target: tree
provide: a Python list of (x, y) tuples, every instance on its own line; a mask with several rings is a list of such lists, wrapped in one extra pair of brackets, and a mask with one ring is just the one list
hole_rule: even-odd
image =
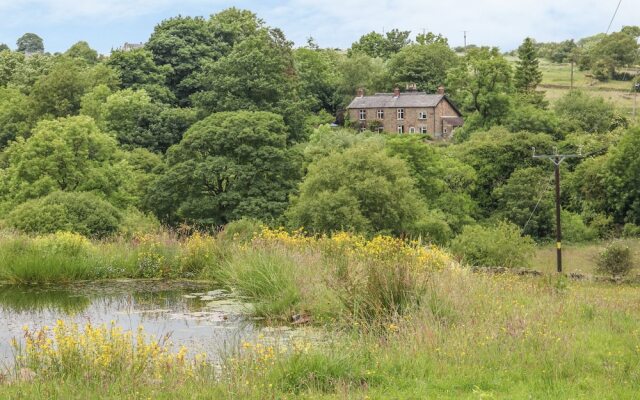
[(457, 64), (458, 60), (458, 56), (445, 44), (439, 43), (427, 44), (423, 45), (419, 44), (410, 45), (405, 47), (390, 58), (388, 66), (394, 85), (414, 83), (417, 84), (419, 90), (435, 93), (438, 87), (445, 83), (446, 75), (449, 69)]
[(27, 139), (19, 138), (8, 147), (3, 154), (2, 168), (0, 170), (0, 198), (3, 202), (15, 205), (31, 199), (43, 196), (58, 190), (67, 192), (74, 191), (92, 191), (108, 198), (119, 190), (120, 182), (127, 179), (125, 172), (118, 163), (119, 159), (115, 140), (100, 131), (92, 119), (82, 116), (56, 120), (42, 121), (35, 127), (32, 136)]
[(351, 101), (359, 88), (363, 88), (370, 92), (381, 91), (388, 89), (388, 81), (384, 62), (380, 59), (371, 57), (362, 53), (355, 53), (348, 57), (344, 57), (338, 61), (337, 65), (338, 75), (338, 93), (342, 101), (342, 105), (345, 106)]
[(376, 233), (400, 234), (414, 231), (418, 221), (424, 217), (426, 211), (405, 164), (402, 160), (388, 156), (382, 147), (370, 143), (350, 148), (340, 153), (335, 153), (315, 161), (309, 166), (308, 173), (300, 188), (300, 194), (292, 199), (291, 206), (287, 213), (291, 227), (302, 227), (310, 232), (319, 233), (347, 230), (371, 234)]
[(101, 125), (106, 132), (112, 133), (119, 143), (126, 148), (141, 147), (154, 150), (157, 144), (155, 134), (150, 128), (156, 116), (160, 113), (161, 107), (153, 103), (151, 99), (144, 90), (134, 91), (129, 89), (110, 94), (101, 108)]
[(574, 90), (566, 94), (557, 101), (554, 108), (557, 115), (566, 122), (567, 127), (575, 131), (582, 131), (592, 133), (604, 133), (618, 126), (626, 126), (626, 119), (618, 117), (613, 104), (606, 101), (600, 96), (590, 96), (582, 91)]
[(448, 46), (448, 39), (440, 34), (435, 34), (431, 32), (429, 32), (422, 34), (418, 34), (416, 37), (416, 43), (423, 45), (438, 44), (442, 44)]
[(294, 189), (298, 179), (298, 168), (286, 143), (287, 132), (282, 117), (273, 113), (240, 111), (216, 113), (193, 125), (187, 132), (180, 143), (170, 148), (167, 154), (168, 167), (151, 192), (149, 201), (158, 217), (167, 222), (175, 223), (181, 220), (203, 225), (222, 225), (231, 221), (247, 217), (271, 220), (278, 218), (285, 211), (289, 195)]
[(28, 54), (35, 53), (40, 53), (44, 52), (44, 46), (42, 38), (37, 35), (33, 33), (26, 33), (18, 39), (16, 43), (17, 47), (17, 51)]
[(309, 101), (312, 112), (318, 112), (323, 109), (333, 114), (337, 111), (340, 100), (337, 94), (338, 77), (336, 72), (337, 56), (334, 51), (303, 48), (299, 48), (293, 51), (294, 63), (297, 74), (300, 79), (300, 87), (301, 97)]
[(155, 27), (145, 47), (152, 52), (156, 65), (170, 67), (167, 74), (167, 84), (177, 98), (181, 105), (189, 105), (189, 96), (199, 89), (192, 77), (202, 70), (203, 65), (219, 58), (221, 54), (220, 43), (212, 31), (207, 21), (202, 18), (182, 17), (180, 16), (163, 21)]
[(607, 210), (614, 216), (616, 222), (620, 224), (629, 223), (640, 225), (640, 193), (638, 189), (640, 185), (640, 159), (637, 152), (640, 147), (640, 128), (636, 127), (626, 131), (618, 144), (614, 147), (605, 163), (605, 173), (603, 177), (605, 181)]
[(494, 189), (492, 195), (496, 202), (497, 207), (496, 211), (492, 216), (500, 220), (505, 219), (522, 228), (526, 227), (526, 233), (536, 238), (545, 238), (550, 236), (554, 230), (553, 197), (544, 191), (550, 189), (551, 177), (551, 172), (538, 167), (529, 167), (516, 170), (504, 184)]
[(82, 60), (86, 62), (87, 64), (92, 65), (96, 64), (98, 61), (98, 52), (90, 47), (86, 41), (79, 41), (70, 47), (64, 54), (69, 57)]
[(192, 96), (194, 104), (208, 113), (225, 111), (246, 110), (256, 110), (274, 112), (282, 115), (290, 130), (289, 141), (302, 141), (306, 134), (304, 130), (304, 115), (300, 115), (301, 107), (297, 91), (297, 77), (295, 73), (291, 45), (278, 30), (263, 30), (257, 35), (248, 38), (235, 46), (229, 54), (218, 61), (209, 64), (198, 78), (199, 86), (204, 89)]
[(89, 86), (88, 78), (80, 65), (76, 62), (70, 59), (65, 58), (56, 63), (48, 73), (37, 80), (34, 85), (31, 94), (33, 100), (35, 112), (41, 116), (48, 115), (55, 117), (62, 117), (70, 115), (77, 114), (80, 108), (81, 99)]
[(5, 51), (10, 51), (10, 50), (9, 46), (4, 43), (0, 43), (0, 52)]
[(502, 56), (497, 48), (479, 48), (468, 51), (460, 65), (449, 70), (447, 77), (447, 86), (451, 95), (465, 110), (477, 113), (480, 119), (480, 124), (486, 126), (501, 122), (508, 113), (510, 105), (510, 95), (512, 91), (512, 84), (511, 79), (512, 75), (511, 64)]
[(156, 65), (153, 59), (153, 55), (148, 49), (136, 49), (129, 51), (113, 51), (106, 64), (113, 68), (118, 72), (121, 83), (121, 88), (138, 90), (143, 89), (155, 100), (169, 104), (176, 103), (176, 98), (166, 85), (167, 75), (171, 72), (171, 67), (167, 65), (160, 67)]
[(539, 63), (535, 46), (535, 42), (530, 38), (527, 37), (518, 49), (518, 58), (517, 65), (514, 76), (514, 85), (516, 89), (523, 93), (532, 94), (536, 91), (537, 86), (542, 82), (542, 73), (539, 68)]
[(215, 37), (219, 39), (221, 43), (220, 51), (222, 56), (229, 53), (235, 45), (256, 34), (265, 27), (264, 21), (260, 19), (252, 12), (248, 10), (243, 10), (232, 7), (211, 16), (209, 21), (209, 25)]
[(591, 56), (592, 62), (590, 67), (595, 68), (600, 62), (600, 68), (606, 69), (606, 78), (613, 78), (615, 73), (616, 68), (632, 65), (638, 60), (638, 43), (635, 37), (626, 33), (620, 32), (615, 32), (602, 38), (593, 48)]
[(0, 88), (0, 149), (2, 149), (11, 141), (19, 137), (27, 137), (34, 123), (34, 120), (31, 109), (31, 105), (27, 96), (15, 89), (4, 89)]
[(362, 36), (357, 42), (353, 43), (349, 51), (351, 56), (352, 53), (363, 53), (371, 57), (379, 57), (385, 59), (400, 51), (404, 47), (412, 42), (408, 39), (411, 31), (399, 31), (398, 29), (394, 29), (386, 33), (386, 36), (376, 32), (371, 32)]
[(534, 134), (526, 132), (514, 133), (509, 132), (502, 128), (494, 128), (485, 132), (477, 132), (472, 135), (469, 140), (456, 147), (454, 154), (461, 160), (475, 169), (477, 176), (477, 189), (473, 194), (484, 213), (488, 214), (496, 208), (495, 198), (491, 196), (494, 189), (504, 184), (515, 170), (528, 167), (540, 166), (540, 160), (536, 160), (531, 157), (531, 148), (535, 147), (539, 152), (544, 153), (552, 151), (554, 143), (551, 137), (545, 134)]

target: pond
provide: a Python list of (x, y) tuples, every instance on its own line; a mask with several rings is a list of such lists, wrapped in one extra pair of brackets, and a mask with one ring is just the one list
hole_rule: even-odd
[(134, 330), (143, 325), (145, 333), (161, 337), (167, 335), (175, 347), (185, 345), (192, 354), (205, 352), (209, 359), (216, 360), (225, 352), (233, 350), (242, 341), (252, 341), (258, 337), (286, 341), (299, 334), (303, 330), (293, 330), (286, 327), (274, 328), (266, 327), (246, 315), (249, 305), (243, 304), (226, 293), (201, 283), (185, 282), (143, 281), (122, 280), (97, 283), (86, 283), (60, 287), (37, 287), (0, 285), (0, 365), (11, 365), (13, 354), (10, 344), (11, 338), (23, 338), (23, 327), (40, 328), (46, 325), (53, 326), (59, 318), (68, 323), (77, 323), (82, 326), (88, 322), (95, 325), (115, 323), (127, 330)]

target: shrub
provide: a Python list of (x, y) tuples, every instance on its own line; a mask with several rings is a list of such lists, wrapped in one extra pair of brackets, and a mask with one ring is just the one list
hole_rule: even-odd
[(227, 255), (228, 251), (226, 247), (221, 245), (214, 237), (196, 232), (185, 240), (181, 245), (182, 250), (180, 260), (181, 276), (193, 278), (199, 275), (206, 268), (211, 268), (210, 274), (214, 275)]
[(563, 237), (565, 241), (574, 243), (590, 241), (595, 239), (598, 237), (598, 233), (595, 228), (587, 226), (580, 215), (562, 210), (564, 211), (561, 212)]
[(90, 193), (60, 192), (55, 192), (41, 198), (27, 201), (14, 209), (7, 217), (7, 222), (9, 226), (28, 233), (54, 233), (58, 231), (74, 232), (86, 236), (104, 237), (117, 231), (122, 217), (119, 211), (109, 203), (95, 195)]
[(501, 222), (496, 226), (492, 227), (472, 226), (465, 227), (460, 235), (453, 240), (451, 246), (453, 253), (460, 257), (467, 263), (479, 266), (496, 267), (525, 267), (529, 265), (529, 258), (534, 250), (534, 241), (528, 236), (521, 236), (520, 230), (516, 225), (506, 222)]
[(632, 223), (628, 223), (624, 225), (622, 232), (622, 236), (627, 238), (640, 237), (640, 226), (637, 225)]
[(122, 213), (122, 221), (119, 227), (119, 233), (126, 238), (132, 238), (140, 235), (157, 233), (161, 231), (161, 225), (157, 218), (153, 215), (144, 213), (134, 208), (130, 208)]
[(597, 263), (598, 267), (598, 272), (609, 274), (615, 276), (620, 276), (628, 274), (633, 267), (633, 263), (631, 253), (629, 247), (619, 242), (612, 242), (599, 254)]
[(264, 224), (259, 220), (251, 218), (244, 218), (228, 223), (220, 234), (220, 237), (224, 239), (239, 243), (248, 243), (258, 234), (264, 229)]

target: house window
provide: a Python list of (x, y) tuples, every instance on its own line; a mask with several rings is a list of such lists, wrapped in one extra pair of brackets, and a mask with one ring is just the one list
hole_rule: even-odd
[(398, 108), (397, 111), (397, 119), (399, 120), (403, 120), (404, 118), (404, 109), (402, 108)]
[(383, 119), (384, 117), (384, 110), (380, 109), (378, 110), (377, 111), (377, 118), (379, 119)]
[(366, 110), (359, 110), (359, 120), (366, 120)]
[(403, 125), (399, 125), (397, 128), (397, 133), (401, 134), (404, 133), (404, 127)]
[(427, 116), (427, 112), (425, 111), (421, 111), (419, 112), (419, 116), (418, 118), (422, 120), (426, 120), (428, 118)]
[(448, 130), (445, 126), (443, 129), (443, 133), (445, 134), (449, 131)]
[(415, 133), (415, 129), (412, 125), (409, 129), (409, 133)]
[(420, 126), (420, 133), (422, 134), (426, 134), (427, 132), (427, 127), (425, 126)]

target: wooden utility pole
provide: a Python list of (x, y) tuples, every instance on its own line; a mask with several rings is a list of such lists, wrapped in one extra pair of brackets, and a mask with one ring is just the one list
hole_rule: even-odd
[(551, 160), (555, 168), (555, 185), (556, 217), (556, 235), (557, 269), (557, 273), (562, 273), (562, 235), (561, 224), (560, 185), (560, 165), (565, 159), (582, 157), (581, 151), (577, 154), (559, 154), (556, 147), (553, 155), (537, 155), (534, 146), (533, 151), (533, 158), (546, 159)]
[(572, 58), (571, 63), (571, 77), (570, 90), (573, 91), (574, 85), (574, 62)]
[(469, 32), (465, 30), (464, 32), (463, 30), (464, 36), (464, 47), (466, 53), (467, 47), (467, 32)]

